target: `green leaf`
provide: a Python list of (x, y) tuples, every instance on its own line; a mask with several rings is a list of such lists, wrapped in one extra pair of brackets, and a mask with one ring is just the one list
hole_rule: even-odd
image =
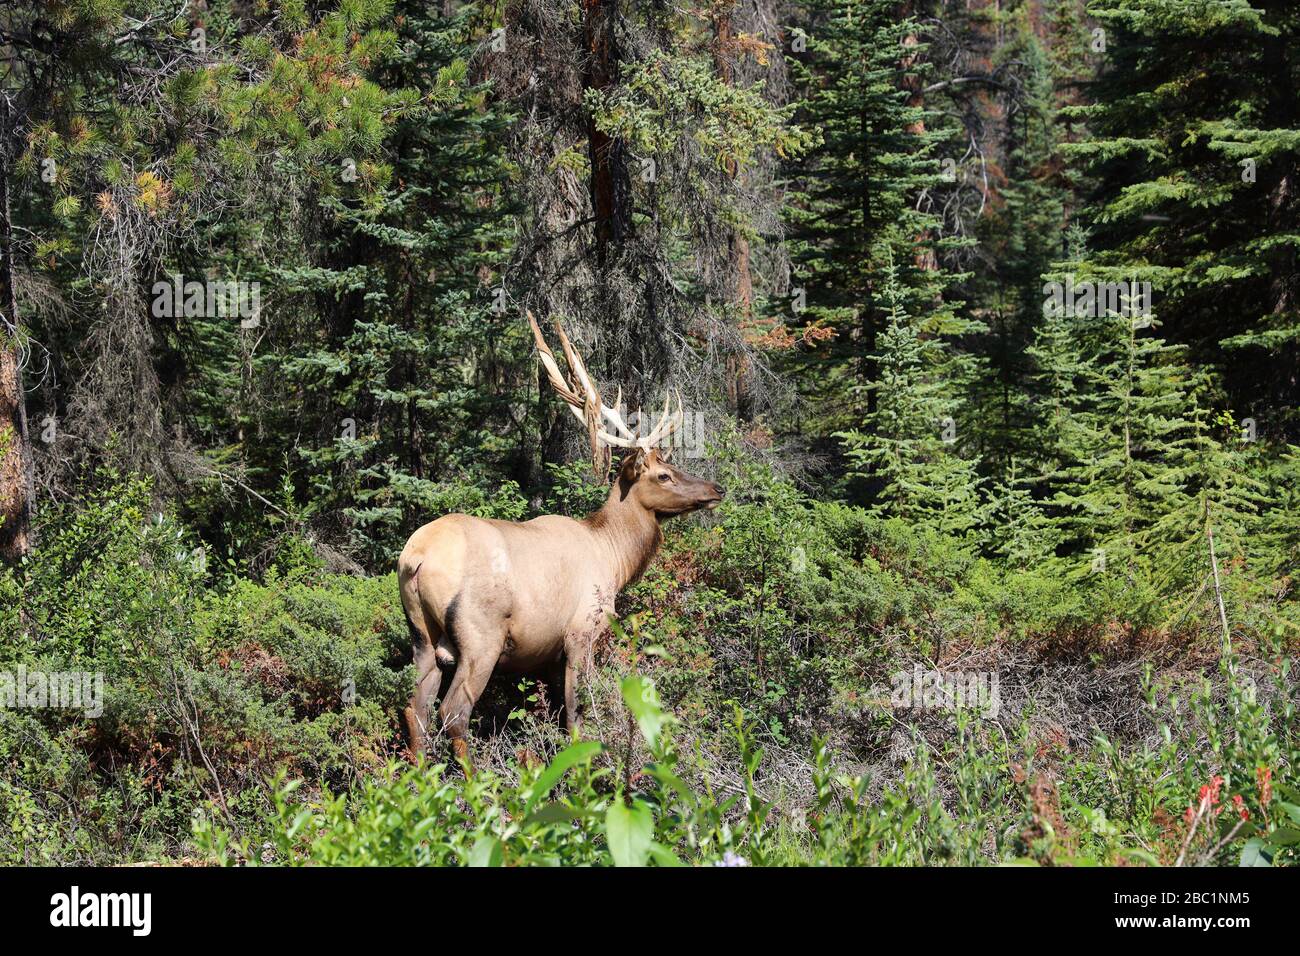
[(1153, 854), (1145, 850), (1138, 848), (1128, 848), (1120, 850), (1120, 855), (1129, 859), (1140, 861), (1145, 865), (1153, 867), (1159, 867), (1160, 863), (1157, 857)]
[(530, 812), (537, 802), (548, 795), (550, 791), (574, 765), (592, 758), (603, 750), (603, 745), (595, 741), (584, 741), (572, 745), (559, 753), (542, 772), (532, 787), (532, 793), (525, 806), (525, 813)]
[(1247, 841), (1242, 850), (1240, 860), (1240, 866), (1247, 867), (1264, 867), (1271, 866), (1271, 861), (1265, 853), (1265, 847), (1263, 841), (1257, 836)]
[(629, 808), (621, 799), (617, 799), (610, 806), (606, 815), (606, 836), (610, 852), (616, 866), (645, 866), (653, 844), (654, 821), (651, 810), (643, 801), (635, 800)]
[(686, 784), (681, 779), (666, 768), (657, 764), (649, 764), (645, 771), (665, 786), (671, 788), (686, 805), (694, 806), (697, 802), (694, 794)]
[(1274, 805), (1281, 808), (1290, 818), (1294, 822), (1300, 826), (1300, 807), (1293, 803), (1282, 801), (1275, 801)]
[(1300, 844), (1300, 830), (1288, 827), (1280, 827), (1268, 835), (1267, 839), (1268, 845), (1277, 847)]
[(654, 746), (664, 726), (672, 720), (660, 703), (652, 680), (636, 675), (631, 675), (621, 682), (622, 695), (626, 704), (633, 715), (648, 745)]
[(526, 817), (523, 825), (562, 823), (597, 815), (593, 811), (575, 808), (556, 802), (551, 802)]
[(686, 865), (668, 848), (654, 841), (650, 847), (649, 851), (651, 859), (659, 866), (672, 867), (682, 867)]
[(503, 849), (499, 840), (489, 835), (484, 835), (478, 839), (471, 851), (468, 862), (469, 867), (501, 867), (503, 859)]

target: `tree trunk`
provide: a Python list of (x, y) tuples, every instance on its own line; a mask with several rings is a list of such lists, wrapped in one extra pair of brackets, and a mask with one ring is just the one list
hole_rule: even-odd
[[(737, 314), (738, 330), (742, 337), (752, 318), (753, 290), (749, 241), (740, 229), (732, 227), (727, 238), (729, 299)], [(729, 403), (740, 421), (747, 422), (753, 418), (752, 363), (743, 343), (727, 360), (727, 383)], [(731, 53), (733, 36), (732, 13), (734, 4), (715, 8), (713, 56), (717, 74), (726, 85), (734, 83)], [(734, 182), (739, 175), (735, 161), (727, 160), (726, 174)]]
[(6, 154), (0, 160), (0, 559), (17, 560), (27, 553), (31, 545), (31, 519), (33, 508), (33, 470), (22, 381), (16, 291), (14, 287), (13, 255), (9, 192), (10, 180), (10, 157)]
[[(595, 224), (596, 258), (601, 265), (605, 263), (609, 246), (621, 244), (630, 231), (630, 185), (622, 142), (598, 128), (593, 115), (587, 120), (590, 169), (590, 190)], [(618, 0), (584, 0), (584, 43), (587, 56), (583, 74), (584, 90), (604, 91), (612, 87), (617, 78), (618, 60), (614, 31)]]

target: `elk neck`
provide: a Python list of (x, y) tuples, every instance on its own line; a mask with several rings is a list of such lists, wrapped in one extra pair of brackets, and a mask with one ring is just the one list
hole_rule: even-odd
[(657, 516), (634, 502), (631, 495), (623, 496), (620, 492), (619, 483), (616, 481), (604, 506), (584, 519), (584, 523), (595, 536), (601, 557), (612, 572), (618, 590), (638, 579), (655, 556), (663, 539)]

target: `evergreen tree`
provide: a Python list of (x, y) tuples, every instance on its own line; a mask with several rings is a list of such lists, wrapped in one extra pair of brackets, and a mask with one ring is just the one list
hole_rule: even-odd
[(1300, 8), (1287, 0), (1094, 0), (1088, 10), (1100, 25), (1105, 65), (1089, 92), (1092, 101), (1066, 111), (1087, 124), (1091, 137), (1070, 146), (1070, 154), (1085, 162), (1097, 185), (1090, 212), (1099, 245), (1092, 266), (1115, 277), (1149, 280), (1161, 299), (1169, 340), (1190, 346), (1193, 361), (1215, 368), (1223, 377), (1231, 404), (1262, 419), (1267, 412), (1282, 419), (1273, 427), (1294, 438), (1300, 428), (1300, 379), (1293, 373), (1300, 359), (1300, 270), (1297, 266), (1300, 165)]
[[(518, 494), (499, 486), (501, 474), (526, 479), (521, 450), (529, 438), (520, 407), (531, 384), (529, 353), (514, 316), (493, 295), (508, 248), (507, 217), (510, 213), (503, 136), (505, 117), (486, 104), (485, 88), (466, 82), (473, 8), (447, 20), (421, 4), (403, 3), (396, 8), (403, 52), (375, 75), (386, 88), (429, 85), (429, 108), (397, 122), (387, 139), (384, 151), (392, 157), (393, 185), (377, 210), (323, 195), (319, 204), (323, 227), (313, 247), (273, 270), (272, 286), (286, 299), (301, 301), (307, 314), (256, 363), (255, 381), (262, 396), (273, 397), (258, 410), (258, 427), (275, 434), (295, 433), (299, 460), (290, 462), (303, 499), (333, 518), (331, 532), (377, 560), (392, 552), (428, 515), (457, 510), (505, 516), (518, 513)], [(259, 471), (280, 468), (279, 445), (247, 451)], [(318, 312), (332, 319), (314, 329), (307, 322)]]
[(1132, 575), (1146, 559), (1147, 532), (1165, 515), (1182, 507), (1187, 497), (1178, 471), (1188, 439), (1187, 400), (1188, 372), (1180, 360), (1182, 350), (1144, 332), (1145, 320), (1123, 315), (1078, 318), (1072, 325), (1076, 337), (1093, 350), (1084, 361), (1067, 351), (1039, 351), (1065, 359), (1062, 367), (1040, 372), (1049, 381), (1063, 382), (1072, 377), (1080, 385), (1075, 398), (1063, 406), (1067, 416), (1057, 430), (1059, 466), (1044, 477), (1050, 490), (1049, 514), (1061, 535), (1063, 552), (1075, 573), (1089, 573), (1100, 565)]
[[(61, 486), (105, 455), (156, 477), (160, 491), (209, 477), (215, 462), (193, 452), (224, 430), (237, 386), (247, 382), (248, 357), (275, 311), (235, 318), (213, 284), (265, 278), (265, 220), (251, 221), (247, 214), (273, 206), (289, 208), (305, 193), (343, 197), (362, 208), (377, 203), (390, 171), (375, 155), (386, 129), (419, 99), (411, 89), (380, 88), (366, 74), (394, 49), (395, 36), (386, 28), (389, 0), (359, 0), (336, 9), (290, 4), (255, 16), (225, 1), (176, 19), (130, 17), (113, 4), (56, 10), (35, 61), (48, 75), (32, 77), (21, 152), (13, 169), (23, 188), (16, 209), (27, 239), (21, 252), (32, 272), (29, 287), (46, 288), (29, 324), (33, 348), (48, 358), (46, 382), (70, 383), (36, 408), (59, 423), (46, 460), (47, 483)], [(196, 297), (160, 299), (175, 277), (202, 287)], [(220, 362), (223, 376), (212, 389), (204, 369)], [(243, 440), (233, 424), (215, 443)], [(192, 387), (202, 398), (192, 406), (183, 401)], [(248, 483), (234, 474), (221, 479), (232, 487)], [(253, 307), (253, 293), (244, 290), (240, 303)]]
[(985, 371), (976, 382), (972, 401), (978, 412), (971, 416), (982, 460), (993, 473), (1007, 470), (1009, 459), (1039, 445), (1032, 430), (1035, 420), (1031, 404), (1029, 348), (1043, 319), (1042, 277), (1062, 255), (1060, 236), (1070, 195), (1069, 182), (1062, 176), (1054, 91), (1055, 74), (1047, 50), (1034, 29), (1029, 4), (1009, 4), (996, 20), (1003, 39), (994, 54), (996, 63), (1015, 63), (1016, 92), (1002, 112), (1000, 134), (987, 148), (998, 161), (987, 160), (987, 210), (977, 223), (980, 263), (962, 290), (990, 331), (970, 343), (984, 359)]
[(1262, 493), (1264, 504), (1259, 524), (1259, 547), (1263, 557), (1261, 572), (1291, 585), (1300, 566), (1300, 447), (1292, 445), (1285, 448), (1284, 452), (1274, 460), (1266, 462), (1260, 473), (1264, 487)]
[[(800, 190), (791, 209), (794, 273), (791, 282), (796, 305), (806, 301), (807, 311), (795, 317), (819, 332), (805, 338), (815, 344), (833, 333), (830, 343), (801, 354), (795, 369), (807, 394), (822, 401), (830, 414), (829, 429), (861, 423), (863, 411), (843, 401), (857, 385), (878, 379), (874, 358), (885, 350), (880, 339), (897, 308), (922, 318), (925, 334), (956, 334), (973, 330), (941, 296), (954, 277), (939, 267), (947, 242), (937, 216), (918, 207), (920, 194), (943, 185), (938, 150), (951, 134), (926, 125), (938, 116), (919, 102), (913, 88), (930, 74), (917, 20), (897, 15), (898, 4), (884, 0), (865, 0), (847, 5), (816, 0), (806, 54), (793, 57), (794, 77), (808, 91), (800, 121), (821, 133), (822, 145), (806, 166), (796, 169)], [(886, 272), (893, 270), (893, 303), (882, 297)], [(877, 392), (866, 390), (869, 413)], [(971, 372), (954, 366), (954, 375)]]
[(1058, 533), (1033, 497), (1029, 484), (1021, 473), (1017, 461), (1013, 457), (1005, 475), (995, 484), (981, 515), (981, 538), (985, 552), (1007, 559), (1015, 569), (1034, 568), (1054, 556)]
[(922, 323), (913, 320), (904, 306), (904, 295), (893, 270), (887, 267), (881, 295), (888, 309), (888, 320), (879, 340), (880, 352), (874, 357), (880, 378), (866, 386), (877, 392), (875, 406), (861, 429), (840, 433), (855, 471), (870, 475), (879, 485), (874, 512), (959, 535), (974, 527), (979, 517), (978, 480), (973, 463), (955, 454), (958, 426), (955, 414), (957, 403), (944, 373), (943, 339), (923, 336)]
[(1176, 475), (1182, 489), (1178, 506), (1171, 509), (1152, 527), (1150, 544), (1162, 573), (1162, 586), (1170, 591), (1180, 586), (1199, 586), (1210, 571), (1207, 532), (1214, 534), (1217, 559), (1224, 566), (1264, 557), (1258, 542), (1253, 540), (1265, 485), (1253, 475), (1253, 462), (1230, 413), (1212, 414), (1208, 401), (1210, 386), (1207, 375), (1201, 374), (1190, 397), (1190, 436)]

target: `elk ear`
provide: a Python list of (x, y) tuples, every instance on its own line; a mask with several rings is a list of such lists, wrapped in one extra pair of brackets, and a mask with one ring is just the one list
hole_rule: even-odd
[(620, 480), (635, 482), (639, 477), (644, 466), (645, 453), (640, 447), (630, 451), (624, 458), (621, 464), (619, 474)]
[(660, 461), (667, 463), (671, 462), (672, 451), (671, 447), (657, 449), (657, 456)]

